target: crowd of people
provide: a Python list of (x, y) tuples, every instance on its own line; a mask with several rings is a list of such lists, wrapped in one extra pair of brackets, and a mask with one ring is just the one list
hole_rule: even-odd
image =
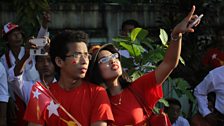
[[(120, 60), (122, 55), (113, 44), (109, 43), (88, 50), (88, 35), (84, 31), (64, 30), (57, 34), (51, 40), (49, 39), (48, 24), (50, 20), (49, 14), (44, 16), (42, 25), (38, 33), (37, 38), (45, 38), (46, 42), (45, 48), (48, 53), (43, 55), (31, 55), (29, 50), (38, 48), (32, 38), (24, 41), (24, 35), (19, 25), (12, 23), (5, 24), (3, 28), (3, 38), (7, 43), (7, 50), (1, 58), (0, 67), (0, 126), (9, 126), (13, 125), (24, 126), (42, 126), (46, 125), (53, 126), (90, 126), (107, 126), (105, 125), (118, 126), (133, 125), (137, 126), (150, 125), (142, 107), (132, 90), (138, 93), (144, 100), (150, 108), (154, 108), (159, 99), (163, 97), (162, 84), (178, 64), (181, 52), (182, 36), (186, 33), (194, 32), (194, 27), (188, 26), (199, 17), (195, 14), (195, 7), (194, 5), (188, 15), (172, 29), (170, 44), (163, 60), (157, 68), (134, 81), (130, 81), (122, 68)], [(223, 66), (209, 73), (206, 77), (195, 89), (195, 95), (199, 102), (199, 111), (203, 120), (206, 117), (208, 124), (219, 125), (223, 124), (223, 118), (224, 110), (222, 101), (224, 92), (222, 88), (223, 80)], [(180, 115), (181, 105), (177, 99), (167, 99), (170, 105), (165, 109), (170, 121), (169, 126), (189, 126), (189, 122)], [(122, 27), (121, 35), (126, 36), (133, 29), (140, 26), (129, 20)], [(216, 96), (214, 112), (205, 107), (208, 106), (207, 95), (211, 92), (215, 92)], [(198, 20), (195, 25), (196, 26), (201, 22)], [(153, 113), (152, 109), (149, 113)], [(25, 41), (25, 46), (22, 45)]]

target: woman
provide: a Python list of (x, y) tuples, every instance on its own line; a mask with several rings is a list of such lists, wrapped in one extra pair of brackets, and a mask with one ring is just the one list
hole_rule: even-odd
[[(112, 44), (107, 44), (101, 47), (93, 56), (92, 62), (89, 70), (89, 76), (90, 81), (100, 84), (100, 83), (104, 83), (108, 90), (113, 113), (115, 121), (114, 125), (120, 126), (129, 125), (145, 125), (146, 116), (144, 116), (143, 110), (141, 106), (138, 102), (136, 98), (129, 89), (128, 86), (132, 88), (142, 96), (150, 107), (153, 108), (158, 100), (163, 97), (162, 87), (162, 83), (165, 81), (172, 71), (177, 65), (179, 60), (181, 49), (182, 38), (182, 34), (186, 32), (194, 32), (194, 29), (188, 27), (189, 23), (195, 20), (198, 16), (193, 14), (195, 10), (195, 6), (193, 6), (191, 11), (186, 18), (179, 23), (173, 30), (171, 34), (171, 43), (168, 49), (164, 59), (162, 63), (158, 67), (155, 71), (150, 72), (141, 77), (135, 81), (131, 83), (125, 80), (122, 76), (122, 69), (120, 61), (120, 55), (116, 49)], [(199, 24), (199, 21), (198, 21), (195, 26)]]

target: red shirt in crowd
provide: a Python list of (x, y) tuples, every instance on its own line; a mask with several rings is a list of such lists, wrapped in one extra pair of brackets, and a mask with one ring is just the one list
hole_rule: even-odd
[[(114, 120), (111, 109), (110, 104), (110, 102), (106, 92), (104, 88), (90, 83), (83, 80), (82, 84), (79, 86), (69, 91), (66, 91), (60, 87), (57, 83), (54, 83), (50, 85), (50, 90), (59, 103), (83, 126), (88, 126), (95, 122), (100, 121), (106, 121), (110, 122)], [(24, 117), (27, 121), (40, 124), (45, 124), (49, 126), (67, 126), (70, 120), (70, 124), (72, 122), (71, 118), (67, 115), (65, 113), (60, 107), (57, 107), (57, 104), (54, 102), (51, 103), (52, 99), (44, 100), (48, 102), (43, 103), (42, 107), (41, 105), (36, 105), (41, 103), (40, 100), (34, 104), (33, 100), (37, 100), (37, 99), (33, 93), (37, 90), (32, 88), (30, 100)], [(46, 93), (42, 92), (40, 93), (42, 94), (38, 95), (38, 99), (43, 99), (42, 95)], [(37, 112), (41, 113), (39, 118)], [(52, 104), (50, 108), (49, 106)]]
[[(115, 121), (113, 125), (119, 126), (130, 125), (143, 125), (146, 118), (144, 115), (143, 110), (141, 106), (138, 102), (133, 93), (127, 88), (125, 88), (122, 93), (119, 94), (114, 96), (110, 96), (110, 98), (113, 114)], [(150, 108), (154, 108), (155, 105), (159, 99), (163, 97), (162, 86), (161, 84), (157, 84), (156, 81), (155, 75), (155, 71), (154, 71), (144, 75), (135, 81), (131, 84), (132, 88), (142, 96), (146, 100), (150, 107)]]

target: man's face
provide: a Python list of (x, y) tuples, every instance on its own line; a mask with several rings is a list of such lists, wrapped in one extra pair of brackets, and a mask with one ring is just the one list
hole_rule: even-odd
[(18, 29), (16, 29), (7, 34), (7, 40), (10, 47), (21, 46), (23, 41), (23, 37), (21, 31)]
[(170, 106), (167, 113), (169, 117), (169, 118), (172, 123), (175, 122), (180, 114), (181, 109), (180, 106), (174, 104), (170, 104)]
[(66, 57), (61, 67), (61, 75), (63, 74), (68, 77), (73, 79), (77, 79), (84, 78), (86, 74), (88, 68), (90, 57), (86, 44), (83, 42), (74, 42), (67, 45), (69, 51), (66, 55)]
[(125, 25), (121, 33), (122, 36), (128, 36), (128, 33), (132, 33), (130, 32), (136, 27), (133, 25)]
[(36, 57), (36, 65), (35, 65), (38, 72), (39, 72), (40, 76), (54, 76), (55, 68), (53, 64), (49, 55), (45, 56), (40, 56)]

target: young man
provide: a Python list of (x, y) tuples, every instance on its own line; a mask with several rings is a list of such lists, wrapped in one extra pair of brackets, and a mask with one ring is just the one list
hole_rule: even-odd
[[(223, 126), (224, 124), (224, 83), (224, 66), (220, 66), (210, 71), (203, 80), (198, 84), (194, 90), (194, 94), (197, 100), (198, 104), (198, 109), (200, 113), (209, 124), (213, 126)], [(209, 108), (208, 103), (209, 103), (207, 97), (210, 92), (214, 92), (216, 96), (215, 105), (213, 110)]]
[(177, 99), (171, 98), (169, 99), (165, 99), (168, 101), (169, 105), (169, 107), (165, 107), (165, 110), (163, 110), (167, 113), (172, 124), (172, 126), (190, 126), (189, 122), (184, 118), (181, 115), (180, 117), (181, 109), (181, 104)]
[[(21, 96), (20, 94), (17, 94), (14, 85), (15, 81), (13, 77), (23, 73), (23, 79), (29, 81), (34, 81), (39, 79), (38, 74), (34, 66), (34, 62), (32, 57), (30, 56), (29, 51), (30, 47), (26, 46), (25, 48), (23, 45), (24, 39), (24, 35), (19, 25), (10, 22), (10, 23), (5, 24), (2, 31), (3, 31), (3, 38), (7, 43), (7, 50), (5, 54), (0, 58), (0, 60), (5, 68), (7, 74), (7, 78), (9, 86), (8, 85), (10, 99), (8, 104), (9, 104), (8, 110), (7, 114), (11, 116), (8, 116), (8, 125), (24, 125), (25, 123), (22, 119), (20, 113), (24, 113), (25, 105), (22, 101)], [(39, 34), (38, 37), (44, 37), (39, 35), (44, 35), (48, 31), (43, 28), (40, 30), (38, 34)], [(15, 114), (10, 114), (12, 113), (17, 113)]]
[[(89, 126), (106, 126), (108, 122), (113, 121), (113, 118), (108, 97), (106, 91), (101, 87), (95, 85), (88, 82), (83, 79), (85, 77), (91, 56), (88, 52), (87, 45), (87, 41), (88, 37), (86, 33), (79, 31), (71, 31), (67, 30), (55, 36), (50, 45), (50, 54), (52, 61), (55, 66), (56, 71), (59, 75), (59, 81), (55, 83), (49, 84), (49, 90), (43, 88), (45, 87), (38, 88), (40, 86), (35, 84), (33, 87), (30, 99), (25, 115), (25, 119), (29, 121), (31, 126), (49, 125), (56, 126), (78, 125)], [(34, 87), (37, 87), (35, 90)]]
[[(40, 56), (36, 55), (35, 58), (35, 66), (39, 74), (40, 80), (37, 80), (43, 84), (47, 84), (46, 85), (56, 82), (56, 80), (54, 76), (55, 74), (55, 69), (53, 64), (49, 55), (42, 55)], [(22, 98), (22, 99), (25, 103), (27, 105), (30, 98), (30, 93), (32, 89), (32, 87), (35, 83), (35, 81), (27, 81), (23, 80), (22, 75), (22, 74), (21, 75), (14, 77), (16, 78), (14, 79), (18, 81), (15, 81), (14, 85), (17, 90), (18, 94), (21, 94)]]

